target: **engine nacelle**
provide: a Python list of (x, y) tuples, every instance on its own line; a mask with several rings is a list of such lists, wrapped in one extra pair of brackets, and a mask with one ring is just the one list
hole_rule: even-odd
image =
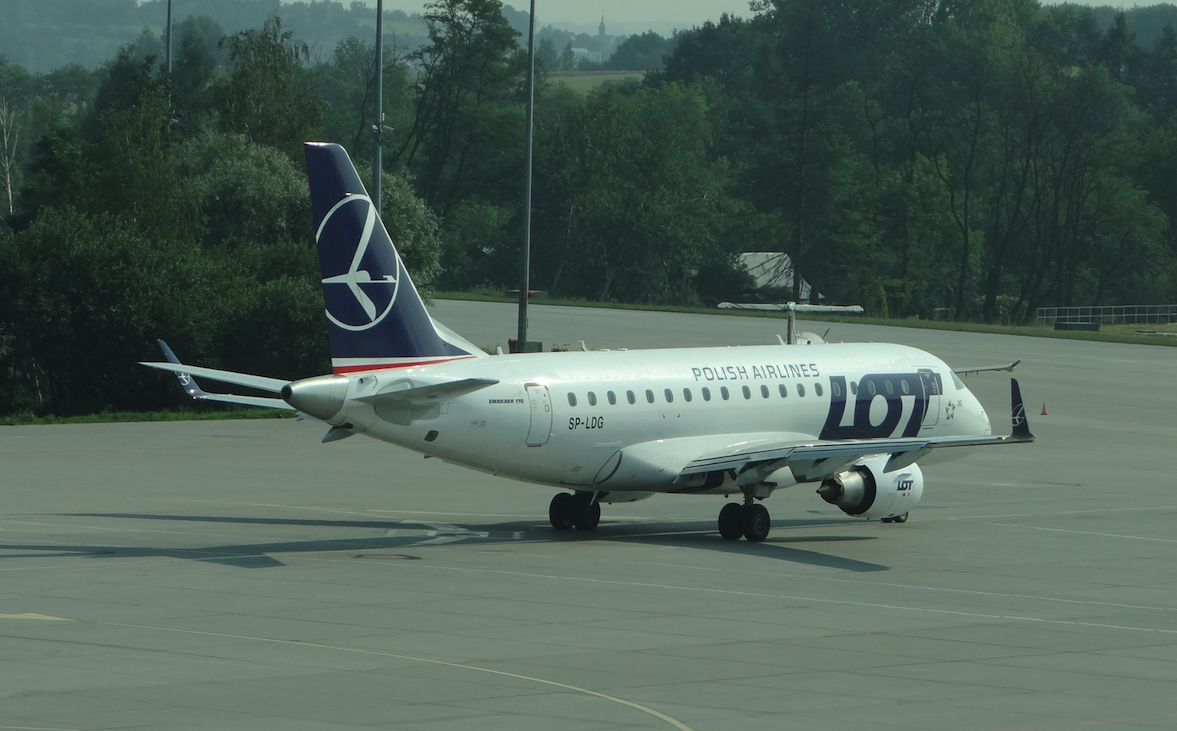
[(882, 472), (890, 455), (882, 455), (868, 460), (823, 482), (817, 492), (827, 502), (837, 506), (848, 515), (869, 518), (887, 518), (905, 514), (917, 505), (922, 496), (923, 484), (922, 472), (916, 463), (888, 473)]

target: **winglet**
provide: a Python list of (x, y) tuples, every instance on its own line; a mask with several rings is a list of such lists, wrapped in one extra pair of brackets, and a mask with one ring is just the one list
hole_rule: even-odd
[(1016, 441), (1032, 441), (1035, 437), (1030, 430), (1021, 392), (1017, 379), (1011, 379), (1011, 407), (1012, 439)]
[[(182, 371), (176, 370), (175, 374), (186, 394), (197, 399), (204, 397), (208, 395), (198, 384), (190, 374)], [(163, 352), (168, 362), (174, 364), (183, 366), (181, 362), (171, 349), (166, 342), (161, 339), (157, 339), (157, 343)]]

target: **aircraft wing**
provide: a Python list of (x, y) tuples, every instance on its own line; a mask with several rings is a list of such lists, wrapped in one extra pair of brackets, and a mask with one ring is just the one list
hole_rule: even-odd
[(1014, 368), (1020, 364), (1020, 359), (1011, 363), (1003, 365), (996, 365), (975, 367), (957, 368), (952, 371), (958, 375), (966, 375), (984, 372), (998, 372), (1003, 371), (1012, 372)]
[(798, 475), (804, 474), (806, 480), (819, 480), (832, 476), (854, 462), (869, 455), (891, 454), (885, 471), (900, 469), (917, 461), (936, 448), (971, 447), (1030, 442), (1036, 437), (1030, 432), (1017, 380), (1011, 379), (1011, 433), (1006, 436), (968, 436), (827, 441), (817, 440), (801, 443), (795, 441), (776, 443), (760, 442), (748, 443), (727, 451), (705, 455), (692, 461), (680, 472), (680, 477), (733, 470), (737, 475), (737, 484), (748, 484), (762, 480), (770, 473), (788, 466)]
[(195, 380), (194, 375), (275, 393), (279, 392), (287, 382), (268, 378), (212, 369), (188, 366), (181, 363), (164, 340), (157, 340), (168, 362), (164, 363), (142, 361), (141, 365), (174, 372), (184, 390), (193, 399), (289, 410), (295, 410), (282, 399), (231, 394), (210, 393), (203, 390)]

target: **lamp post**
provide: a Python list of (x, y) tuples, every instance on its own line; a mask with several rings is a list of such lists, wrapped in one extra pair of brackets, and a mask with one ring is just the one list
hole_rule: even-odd
[(165, 46), (167, 75), (170, 78), (172, 74), (172, 46), (173, 24), (172, 0), (168, 0), (167, 5), (166, 38)]
[(382, 111), (383, 85), (383, 0), (377, 0), (377, 4), (375, 70), (376, 74), (375, 87), (375, 121), (373, 128), (375, 135), (375, 147), (373, 163), (372, 198), (378, 216), (381, 210), (382, 184), (382, 139), (384, 131), (384, 116)]
[(522, 255), (522, 280), (519, 297), (518, 333), (517, 340), (519, 352), (527, 352), (527, 308), (530, 286), (530, 251), (532, 178), (534, 103), (534, 72), (535, 0), (531, 0), (529, 18), (527, 89), (525, 137), (525, 157)]

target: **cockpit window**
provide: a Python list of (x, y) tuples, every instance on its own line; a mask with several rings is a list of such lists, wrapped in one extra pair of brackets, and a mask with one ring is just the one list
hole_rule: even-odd
[(955, 372), (951, 372), (953, 382), (957, 390), (965, 390), (965, 386), (964, 384)]

